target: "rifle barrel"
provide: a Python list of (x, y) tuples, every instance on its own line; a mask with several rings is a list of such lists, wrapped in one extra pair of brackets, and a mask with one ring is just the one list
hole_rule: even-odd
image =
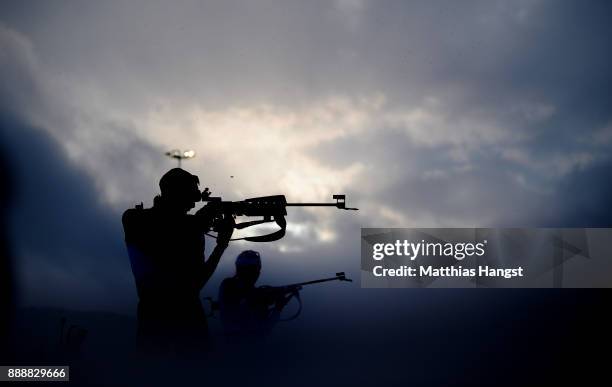
[(323, 279), (315, 280), (299, 283), (293, 284), (288, 286), (302, 286), (307, 285), (324, 282), (332, 281), (337, 280), (341, 280), (341, 277), (339, 276), (334, 276), (336, 277), (327, 278)]
[(286, 203), (286, 206), (329, 206), (338, 207), (338, 203)]

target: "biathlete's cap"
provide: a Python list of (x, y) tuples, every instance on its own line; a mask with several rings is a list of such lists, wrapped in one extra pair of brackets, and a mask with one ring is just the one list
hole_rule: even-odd
[(251, 250), (247, 250), (240, 253), (237, 258), (235, 262), (236, 266), (261, 266), (261, 260), (260, 255), (258, 252)]
[(164, 174), (160, 180), (159, 185), (163, 196), (182, 196), (189, 195), (195, 203), (201, 200), (201, 194), (198, 188), (199, 182), (199, 178), (196, 176), (180, 168), (173, 168)]

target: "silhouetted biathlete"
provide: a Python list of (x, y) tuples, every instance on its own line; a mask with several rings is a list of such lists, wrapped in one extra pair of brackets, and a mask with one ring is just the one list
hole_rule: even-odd
[(279, 320), (281, 311), (294, 294), (281, 293), (270, 291), (267, 287), (254, 287), (261, 273), (261, 260), (258, 251), (247, 250), (239, 254), (236, 260), (236, 272), (234, 276), (224, 279), (220, 286), (218, 300), (221, 319), (226, 336), (258, 336), (267, 334)]
[(171, 352), (177, 353), (197, 351), (208, 344), (208, 330), (205, 314), (201, 304), (199, 293), (214, 272), (228, 244), (234, 229), (234, 221), (231, 216), (225, 217), (218, 232), (217, 245), (206, 261), (204, 255), (205, 235), (210, 229), (216, 203), (211, 202), (193, 215), (187, 214), (201, 198), (198, 177), (176, 167), (165, 174), (160, 181), (161, 196), (155, 196), (153, 208), (144, 209), (142, 205), (126, 211), (122, 218), (126, 243), (139, 297), (138, 312), (138, 343), (140, 348), (149, 351), (166, 353)]

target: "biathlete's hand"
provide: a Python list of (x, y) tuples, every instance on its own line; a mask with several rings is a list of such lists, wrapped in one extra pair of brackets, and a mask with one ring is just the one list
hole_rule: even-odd
[(224, 215), (222, 220), (219, 222), (217, 230), (218, 234), (217, 237), (217, 244), (228, 245), (233, 233), (235, 226), (235, 221), (232, 215)]
[(204, 232), (208, 232), (212, 228), (216, 218), (220, 215), (221, 207), (218, 201), (211, 201), (197, 211), (195, 214), (198, 218)]
[(286, 295), (282, 295), (278, 297), (277, 298), (275, 302), (275, 309), (279, 311), (282, 311), (284, 307), (288, 304), (292, 297), (297, 296), (298, 296), (298, 294), (301, 289), (301, 287), (294, 289), (290, 294)]

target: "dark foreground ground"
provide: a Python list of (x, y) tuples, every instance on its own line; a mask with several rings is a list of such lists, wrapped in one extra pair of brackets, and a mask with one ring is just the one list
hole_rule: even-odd
[[(221, 335), (218, 320), (209, 320), (215, 346), (209, 354), (198, 359), (166, 358), (144, 359), (135, 352), (135, 319), (129, 316), (103, 312), (34, 308), (18, 310), (13, 331), (13, 364), (71, 365), (71, 385), (280, 385), (284, 386), (339, 385), (546, 385), (577, 380), (578, 385), (589, 385), (589, 381), (606, 374), (612, 331), (609, 292), (589, 290), (491, 291), (472, 293), (467, 303), (465, 295), (451, 295), (450, 291), (426, 293), (430, 302), (415, 302), (414, 308), (405, 308), (407, 303), (388, 301), (379, 307), (395, 313), (383, 315), (381, 310), (358, 311), (356, 305), (310, 306), (310, 315), (293, 322), (281, 324), (271, 336), (249, 345), (229, 345)], [(73, 326), (71, 343), (61, 334), (62, 320), (65, 330)], [(78, 334), (84, 330), (88, 331), (82, 344), (78, 344)]]

